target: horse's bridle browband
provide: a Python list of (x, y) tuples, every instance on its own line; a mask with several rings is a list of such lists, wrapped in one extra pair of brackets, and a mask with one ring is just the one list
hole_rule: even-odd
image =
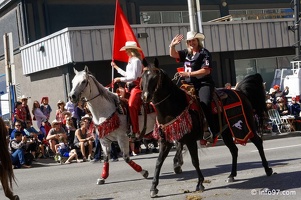
[[(164, 98), (162, 98), (164, 99), (156, 103), (153, 103), (153, 105), (158, 105), (165, 101), (166, 100), (172, 95), (170, 94), (169, 94)], [(155, 93), (158, 89), (161, 83), (161, 73), (159, 73), (159, 81), (158, 81), (155, 89), (154, 92)], [(155, 70), (160, 72), (162, 70), (159, 68), (155, 67), (150, 70)]]

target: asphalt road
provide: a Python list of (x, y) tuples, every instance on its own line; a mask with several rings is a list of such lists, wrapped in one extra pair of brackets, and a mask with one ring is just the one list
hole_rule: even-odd
[[(174, 174), (172, 167), (172, 159), (175, 152), (172, 151), (162, 167), (159, 186), (159, 199), (206, 199), (223, 200), (227, 199), (231, 200), (236, 199), (254, 199), (258, 200), (263, 199), (301, 199), (301, 182), (300, 163), (301, 141), (300, 132), (290, 137), (286, 137), (264, 141), (266, 156), (275, 173), (270, 177), (265, 176), (258, 153), (254, 145), (250, 142), (245, 146), (238, 145), (239, 150), (238, 167), (238, 175), (234, 183), (226, 183), (225, 181), (231, 170), (231, 158), (230, 153), (224, 145), (213, 147), (199, 149), (200, 166), (205, 177), (205, 190), (203, 193), (193, 192), (195, 188), (197, 179), (195, 171), (191, 163), (189, 154), (185, 155), (184, 159), (183, 174)], [(101, 172), (102, 163), (93, 164), (89, 163), (73, 163), (69, 165), (62, 165), (55, 163), (49, 159), (36, 162), (33, 169), (19, 169), (15, 170), (18, 186), (14, 186), (15, 193), (19, 195), (22, 200), (46, 200), (50, 199), (83, 200), (91, 199), (95, 200), (126, 199), (150, 199), (150, 190), (157, 154), (153, 153), (151, 154), (142, 154), (133, 158), (133, 160), (149, 171), (149, 178), (145, 179), (138, 173), (131, 169), (121, 158), (119, 162), (110, 162), (110, 175), (104, 185), (96, 185), (96, 181)], [(5, 199), (2, 188), (0, 188), (0, 200)]]

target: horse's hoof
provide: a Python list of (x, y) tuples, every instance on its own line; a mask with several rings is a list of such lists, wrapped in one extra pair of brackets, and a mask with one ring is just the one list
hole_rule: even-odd
[(20, 200), (19, 196), (18, 195), (14, 195), (13, 198), (13, 200)]
[(235, 181), (234, 177), (230, 176), (231, 177), (228, 177), (226, 181), (227, 183), (231, 183)]
[(160, 190), (156, 189), (151, 191), (150, 190), (150, 194), (151, 198), (153, 198), (157, 197), (158, 191)]
[(202, 184), (197, 186), (196, 187), (196, 191), (202, 192), (206, 189), (205, 188)]
[(105, 183), (105, 179), (99, 178), (101, 179), (97, 179), (97, 185), (101, 185)]
[(273, 169), (272, 168), (269, 168), (265, 169), (265, 171), (267, 176), (271, 176), (273, 173)]
[(181, 166), (177, 166), (174, 168), (174, 172), (177, 174), (183, 173), (182, 172)]
[(147, 179), (149, 174), (147, 170), (143, 170), (140, 172), (145, 179)]

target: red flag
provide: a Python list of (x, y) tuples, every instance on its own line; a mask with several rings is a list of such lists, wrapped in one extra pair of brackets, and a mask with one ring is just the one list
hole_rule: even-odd
[[(124, 62), (128, 62), (128, 57), (125, 51), (120, 51), (120, 49), (124, 46), (127, 41), (134, 41), (136, 42), (138, 47), (140, 47), (140, 46), (134, 34), (132, 29), (129, 24), (123, 12), (121, 6), (120, 8), (119, 0), (116, 0), (115, 20), (114, 30), (113, 47), (112, 56), (113, 60), (116, 60)], [(144, 54), (141, 50), (141, 54), (142, 58), (144, 58)]]

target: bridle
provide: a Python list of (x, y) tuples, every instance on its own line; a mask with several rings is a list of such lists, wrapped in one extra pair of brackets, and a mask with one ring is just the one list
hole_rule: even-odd
[[(162, 83), (162, 77), (160, 72), (159, 75), (159, 76), (157, 84), (153, 93), (156, 93)], [(157, 103), (153, 103), (153, 106), (154, 105), (158, 105), (165, 101), (166, 100), (171, 96), (170, 92), (167, 96), (158, 102)], [(158, 71), (161, 72), (162, 70), (158, 68), (154, 67), (156, 68), (152, 68), (152, 70)], [(151, 100), (153, 102), (153, 99), (154, 95)], [(144, 72), (145, 74), (146, 69)]]
[[(91, 76), (87, 73), (86, 74), (86, 84), (83, 88), (79, 94), (80, 98), (83, 92), (86, 88), (89, 84), (90, 91), (89, 94), (90, 95), (92, 91), (89, 77)], [(99, 96), (100, 96), (100, 91), (98, 94), (93, 97), (89, 99), (86, 99), (85, 102), (88, 102), (94, 99)]]

